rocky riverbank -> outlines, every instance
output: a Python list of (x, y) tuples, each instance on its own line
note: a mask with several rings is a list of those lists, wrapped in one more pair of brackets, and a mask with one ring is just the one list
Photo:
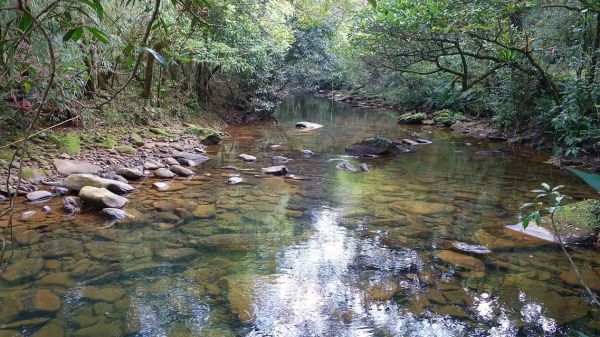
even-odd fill
[[(387, 109), (399, 112), (400, 116), (399, 123), (404, 124), (425, 125), (443, 128), (449, 128), (454, 132), (460, 133), (470, 137), (496, 142), (518, 143), (548, 151), (548, 145), (541, 143), (539, 139), (532, 139), (532, 134), (520, 132), (516, 129), (509, 132), (492, 123), (488, 119), (469, 116), (447, 110), (431, 111), (427, 110), (419, 111), (410, 111), (403, 107), (380, 98), (366, 96), (357, 91), (350, 91), (336, 90), (332, 91), (320, 90), (314, 93), (316, 97), (324, 97), (359, 108)], [(552, 156), (547, 162), (553, 165), (561, 167), (565, 166), (577, 168), (592, 172), (600, 172), (600, 156), (596, 154), (587, 154), (574, 159), (564, 156)]]

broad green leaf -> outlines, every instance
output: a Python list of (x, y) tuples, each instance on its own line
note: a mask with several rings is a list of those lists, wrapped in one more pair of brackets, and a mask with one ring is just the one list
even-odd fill
[(108, 35), (100, 30), (94, 27), (86, 27), (89, 32), (99, 41), (104, 44), (108, 44)]
[(550, 191), (551, 189), (550, 185), (546, 183), (542, 183), (541, 185), (543, 186), (546, 191)]
[(19, 24), (19, 29), (24, 32), (25, 31), (30, 27), (31, 23), (31, 18), (29, 14), (28, 13), (24, 13), (22, 18)]
[(82, 36), (83, 32), (83, 30), (81, 27), (77, 27), (77, 28), (72, 29), (66, 33), (63, 37), (63, 42), (70, 41), (70, 40), (74, 41), (78, 41)]
[(377, 1), (375, 0), (368, 0), (368, 1), (371, 5), (373, 8), (377, 8)]
[(520, 208), (522, 209), (527, 208), (535, 204), (531, 203), (523, 203)]
[(556, 191), (566, 186), (562, 185), (558, 185), (556, 186), (553, 188), (552, 187), (552, 191)]
[(101, 3), (100, 4), (100, 0), (94, 0), (93, 2), (94, 4), (94, 8), (96, 12), (97, 16), (100, 21), (103, 20), (104, 14), (104, 10)]
[(600, 192), (600, 174), (594, 174), (585, 172), (571, 168), (567, 168), (567, 170), (574, 174), (583, 180), (590, 186), (597, 191)]

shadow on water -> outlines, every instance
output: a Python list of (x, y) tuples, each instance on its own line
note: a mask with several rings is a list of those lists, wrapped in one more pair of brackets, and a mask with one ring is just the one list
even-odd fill
[[(543, 182), (568, 185), (565, 192), (581, 199), (592, 192), (576, 179), (536, 159), (526, 148), (513, 147), (514, 154), (497, 157), (478, 156), (475, 152), (508, 146), (504, 144), (489, 144), (430, 127), (398, 127), (394, 112), (350, 108), (324, 99), (302, 96), (289, 98), (275, 113), (276, 123), (233, 127), (223, 145), (209, 151), (210, 161), (196, 168), (197, 176), (164, 193), (152, 190), (150, 178), (138, 185), (127, 210), (137, 218), (105, 229), (99, 216), (86, 213), (71, 218), (54, 211), (43, 218), (18, 222), (14, 264), (0, 284), (0, 336), (174, 336), (483, 336), (598, 335), (600, 315), (589, 306), (573, 278), (565, 260), (556, 247), (503, 229), (503, 225), (518, 221), (518, 205), (531, 197), (527, 192)], [(370, 173), (340, 171), (335, 167), (339, 160), (359, 161), (344, 154), (344, 146), (377, 134), (397, 139), (418, 137), (432, 140), (434, 144), (418, 146), (417, 152), (369, 161)], [(600, 291), (600, 254), (584, 248), (574, 253), (586, 274), (594, 276), (593, 288)], [(302, 180), (260, 176), (260, 168), (271, 165), (271, 157), (278, 155), (293, 159), (285, 166)], [(453, 249), (453, 241), (488, 246), (493, 252), (477, 256)], [(293, 124), (302, 120), (324, 124), (323, 129), (307, 132), (296, 131)], [(258, 163), (242, 163), (237, 157), (242, 152), (258, 157)], [(245, 182), (239, 185), (227, 185), (230, 175), (239, 175)], [(300, 152), (304, 148), (316, 153), (307, 159)], [(59, 210), (59, 199), (48, 203)], [(237, 171), (222, 168), (234, 164)]]

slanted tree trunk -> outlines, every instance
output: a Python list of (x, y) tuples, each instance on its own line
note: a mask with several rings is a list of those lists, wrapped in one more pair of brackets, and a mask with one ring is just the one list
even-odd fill
[(87, 52), (81, 46), (81, 50), (84, 56), (83, 61), (85, 65), (88, 78), (85, 85), (85, 95), (90, 98), (96, 93), (96, 82), (95, 59), (95, 54), (93, 49)]

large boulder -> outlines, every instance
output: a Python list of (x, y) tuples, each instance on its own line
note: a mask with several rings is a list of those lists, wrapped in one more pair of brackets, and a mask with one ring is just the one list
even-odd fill
[(90, 174), (97, 174), (101, 169), (101, 167), (86, 161), (71, 160), (59, 159), (55, 159), (53, 162), (59, 174), (67, 176), (73, 174), (79, 173)]
[(99, 188), (91, 186), (84, 186), (79, 193), (79, 197), (82, 201), (84, 205), (93, 208), (97, 209), (112, 208), (123, 208), (128, 204), (128, 200), (125, 198), (113, 193), (105, 188)]
[(414, 150), (416, 147), (404, 144), (400, 142), (383, 137), (375, 137), (366, 139), (345, 148), (346, 153), (357, 156), (366, 157), (386, 156), (415, 151)]
[(145, 176), (143, 172), (140, 170), (136, 168), (129, 168), (123, 167), (116, 170), (116, 174), (121, 176), (127, 179), (135, 180), (143, 178)]
[[(595, 238), (600, 227), (600, 201), (590, 199), (561, 207), (554, 213), (555, 224), (562, 240), (565, 243), (583, 243), (591, 240)], [(525, 229), (521, 223), (506, 226), (506, 228), (540, 239), (553, 242), (557, 241), (552, 225), (551, 220), (549, 216), (544, 216), (539, 226), (532, 220)]]
[(130, 185), (125, 183), (114, 180), (102, 178), (92, 174), (70, 174), (64, 181), (64, 186), (74, 191), (79, 191), (86, 186), (90, 186), (100, 188), (105, 188), (112, 192), (119, 194), (124, 194), (128, 193), (133, 192), (134, 188)]

